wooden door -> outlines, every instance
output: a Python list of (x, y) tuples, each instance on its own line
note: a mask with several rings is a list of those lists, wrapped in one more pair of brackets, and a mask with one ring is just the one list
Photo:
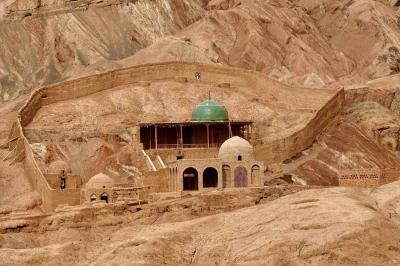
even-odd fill
[(234, 173), (234, 179), (235, 187), (247, 187), (248, 185), (247, 171), (245, 167), (239, 166), (240, 167), (236, 167)]

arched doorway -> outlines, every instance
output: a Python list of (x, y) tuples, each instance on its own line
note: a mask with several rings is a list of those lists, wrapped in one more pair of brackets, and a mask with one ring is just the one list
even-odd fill
[(235, 187), (247, 187), (248, 185), (247, 171), (245, 167), (239, 166), (240, 167), (236, 167), (234, 171), (234, 181)]
[(191, 191), (198, 190), (198, 173), (196, 169), (191, 167), (186, 169), (185, 170), (183, 173), (183, 190), (187, 191)]
[(256, 183), (259, 177), (260, 173), (260, 166), (256, 165), (253, 165), (251, 171), (251, 183), (254, 184)]
[(225, 188), (231, 185), (229, 184), (231, 183), (229, 183), (231, 179), (231, 167), (228, 165), (223, 165), (223, 187)]
[(108, 203), (108, 194), (107, 193), (103, 193), (102, 195), (101, 193), (100, 200), (102, 201), (106, 201), (104, 202)]
[(203, 187), (206, 188), (214, 187), (218, 187), (218, 172), (215, 168), (211, 167), (207, 168), (206, 168), (203, 173)]

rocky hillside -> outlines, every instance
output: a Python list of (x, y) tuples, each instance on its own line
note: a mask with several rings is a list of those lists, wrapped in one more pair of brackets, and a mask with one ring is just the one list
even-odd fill
[(273, 197), (285, 193), (280, 187), (261, 193), (245, 191), (230, 193), (214, 192), (167, 202), (143, 206), (106, 206), (99, 204), (91, 207), (69, 208), (60, 208), (55, 214), (39, 216), (10, 215), (7, 220), (0, 220), (0, 265), (106, 265), (111, 263), (117, 265), (302, 265), (398, 265), (400, 261), (398, 236), (399, 232), (399, 197), (400, 183), (396, 182), (377, 189), (373, 191), (343, 188), (331, 188), (307, 190), (271, 201)]
[(310, 0), (241, 0), (169, 0), (165, 1), (131, 0), (111, 0), (103, 1), (81, 0), (77, 1), (61, 0), (8, 0), (1, 3), (0, 40), (0, 101), (6, 101), (28, 92), (37, 86), (113, 68), (158, 61), (184, 60), (223, 64), (261, 71), (274, 78), (285, 82), (318, 87), (336, 81), (361, 82), (400, 71), (398, 65), (400, 32), (397, 7), (392, 7), (385, 2), (365, 0), (354, 1)]
[(108, 62), (107, 65), (113, 65), (113, 61), (123, 59), (152, 44), (161, 37), (174, 34), (202, 17), (205, 11), (201, 7), (200, 2), (196, 0), (183, 1), (179, 0), (133, 1), (125, 4), (102, 6), (88, 6), (85, 10), (66, 8), (59, 10), (57, 6), (43, 7), (27, 6), (30, 1), (23, 0), (11, 5), (10, 9), (30, 10), (25, 12), (24, 18), (16, 17), (13, 12), (4, 17), (0, 24), (0, 97), (3, 101), (11, 99), (28, 92), (39, 85), (51, 83), (67, 78), (75, 77), (84, 68), (90, 68), (90, 73), (103, 70), (100, 62)]

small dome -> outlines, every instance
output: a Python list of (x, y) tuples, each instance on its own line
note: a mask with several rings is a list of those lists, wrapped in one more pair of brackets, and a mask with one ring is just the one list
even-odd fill
[(223, 160), (221, 161), (229, 162), (241, 160), (254, 160), (255, 158), (254, 150), (252, 145), (246, 140), (240, 137), (236, 136), (233, 137), (225, 141), (221, 146), (219, 150), (219, 154), (218, 157)]
[(222, 105), (216, 102), (211, 100), (207, 100), (197, 105), (193, 112), (192, 113), (192, 121), (227, 121), (228, 119), (228, 113), (225, 107)]
[(61, 160), (57, 160), (50, 163), (47, 169), (47, 172), (53, 174), (58, 174), (62, 171), (69, 173), (71, 172), (71, 169), (66, 162)]
[(90, 178), (90, 180), (86, 183), (85, 188), (91, 188), (98, 189), (105, 188), (109, 188), (113, 187), (114, 183), (115, 183), (114, 180), (105, 174), (104, 173), (100, 173)]

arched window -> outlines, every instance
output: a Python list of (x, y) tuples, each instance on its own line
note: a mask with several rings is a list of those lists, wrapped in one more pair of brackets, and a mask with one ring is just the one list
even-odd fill
[(191, 167), (186, 169), (185, 170), (183, 173), (183, 190), (189, 191), (193, 191), (198, 190), (198, 173), (196, 169)]
[(218, 187), (218, 172), (215, 168), (211, 167), (207, 168), (206, 168), (203, 173), (203, 187), (206, 188), (214, 187)]
[(225, 188), (230, 186), (231, 176), (231, 167), (228, 165), (223, 165), (223, 187)]
[(101, 193), (100, 200), (102, 201), (106, 201), (104, 202), (108, 203), (108, 198), (109, 198), (107, 193), (103, 193), (102, 195)]
[(95, 202), (97, 200), (97, 196), (94, 194), (93, 193), (90, 197), (90, 201), (93, 202)]
[(256, 165), (253, 165), (251, 169), (251, 182), (252, 184), (256, 184), (257, 181), (259, 177), (260, 173), (260, 166)]

